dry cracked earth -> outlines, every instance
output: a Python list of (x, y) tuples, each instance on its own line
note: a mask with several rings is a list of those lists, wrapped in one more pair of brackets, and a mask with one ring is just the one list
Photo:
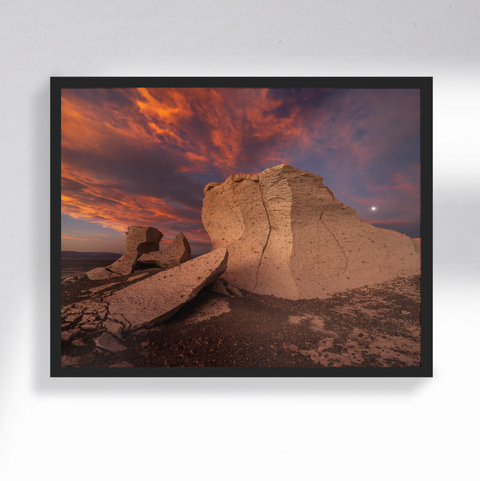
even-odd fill
[[(123, 333), (122, 338), (99, 346), (98, 339), (103, 331), (93, 329), (89, 323), (68, 326), (69, 332), (75, 333), (71, 338), (62, 340), (62, 367), (419, 367), (421, 362), (420, 342), (421, 336), (420, 311), (420, 276), (406, 278), (400, 278), (378, 285), (351, 290), (328, 299), (303, 300), (291, 301), (242, 291), (243, 297), (228, 297), (205, 289), (165, 323), (146, 329)], [(100, 293), (114, 291), (157, 273), (160, 269), (150, 269), (146, 272), (136, 272), (120, 279), (97, 281), (82, 279), (62, 285), (62, 306), (81, 306), (86, 299), (95, 300)]]

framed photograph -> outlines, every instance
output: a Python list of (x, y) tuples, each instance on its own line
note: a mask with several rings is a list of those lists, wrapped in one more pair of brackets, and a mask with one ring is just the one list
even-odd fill
[(119, 77), (86, 78), (52, 77), (51, 82), (51, 371), (53, 377), (183, 376), (192, 377), (432, 377), (432, 77), (137, 78)]

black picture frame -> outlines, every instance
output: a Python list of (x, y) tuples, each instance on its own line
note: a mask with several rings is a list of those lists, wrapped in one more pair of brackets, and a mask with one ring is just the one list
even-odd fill
[[(431, 377), (433, 370), (432, 343), (432, 109), (433, 77), (160, 77), (51, 77), (51, 290), (51, 353), (50, 377)], [(122, 367), (114, 369), (101, 367), (89, 368), (80, 367), (72, 368), (61, 367), (61, 312), (61, 147), (61, 89), (134, 88), (140, 87), (175, 88), (190, 87), (221, 88), (289, 88), (294, 87), (311, 88), (400, 89), (420, 89), (421, 124), (421, 296), (421, 367), (322, 367), (315, 368), (211, 367)]]

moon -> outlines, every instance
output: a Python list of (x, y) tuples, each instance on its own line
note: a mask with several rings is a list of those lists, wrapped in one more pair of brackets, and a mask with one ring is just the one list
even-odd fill
[(375, 211), (376, 209), (376, 207), (374, 206), (370, 208), (372, 209), (370, 210)]

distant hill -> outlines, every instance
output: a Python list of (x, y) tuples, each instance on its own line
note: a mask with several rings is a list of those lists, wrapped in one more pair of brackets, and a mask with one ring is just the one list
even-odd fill
[(61, 259), (76, 259), (107, 260), (111, 260), (109, 259), (115, 260), (121, 257), (121, 254), (114, 253), (108, 252), (88, 252), (66, 251), (61, 251)]

